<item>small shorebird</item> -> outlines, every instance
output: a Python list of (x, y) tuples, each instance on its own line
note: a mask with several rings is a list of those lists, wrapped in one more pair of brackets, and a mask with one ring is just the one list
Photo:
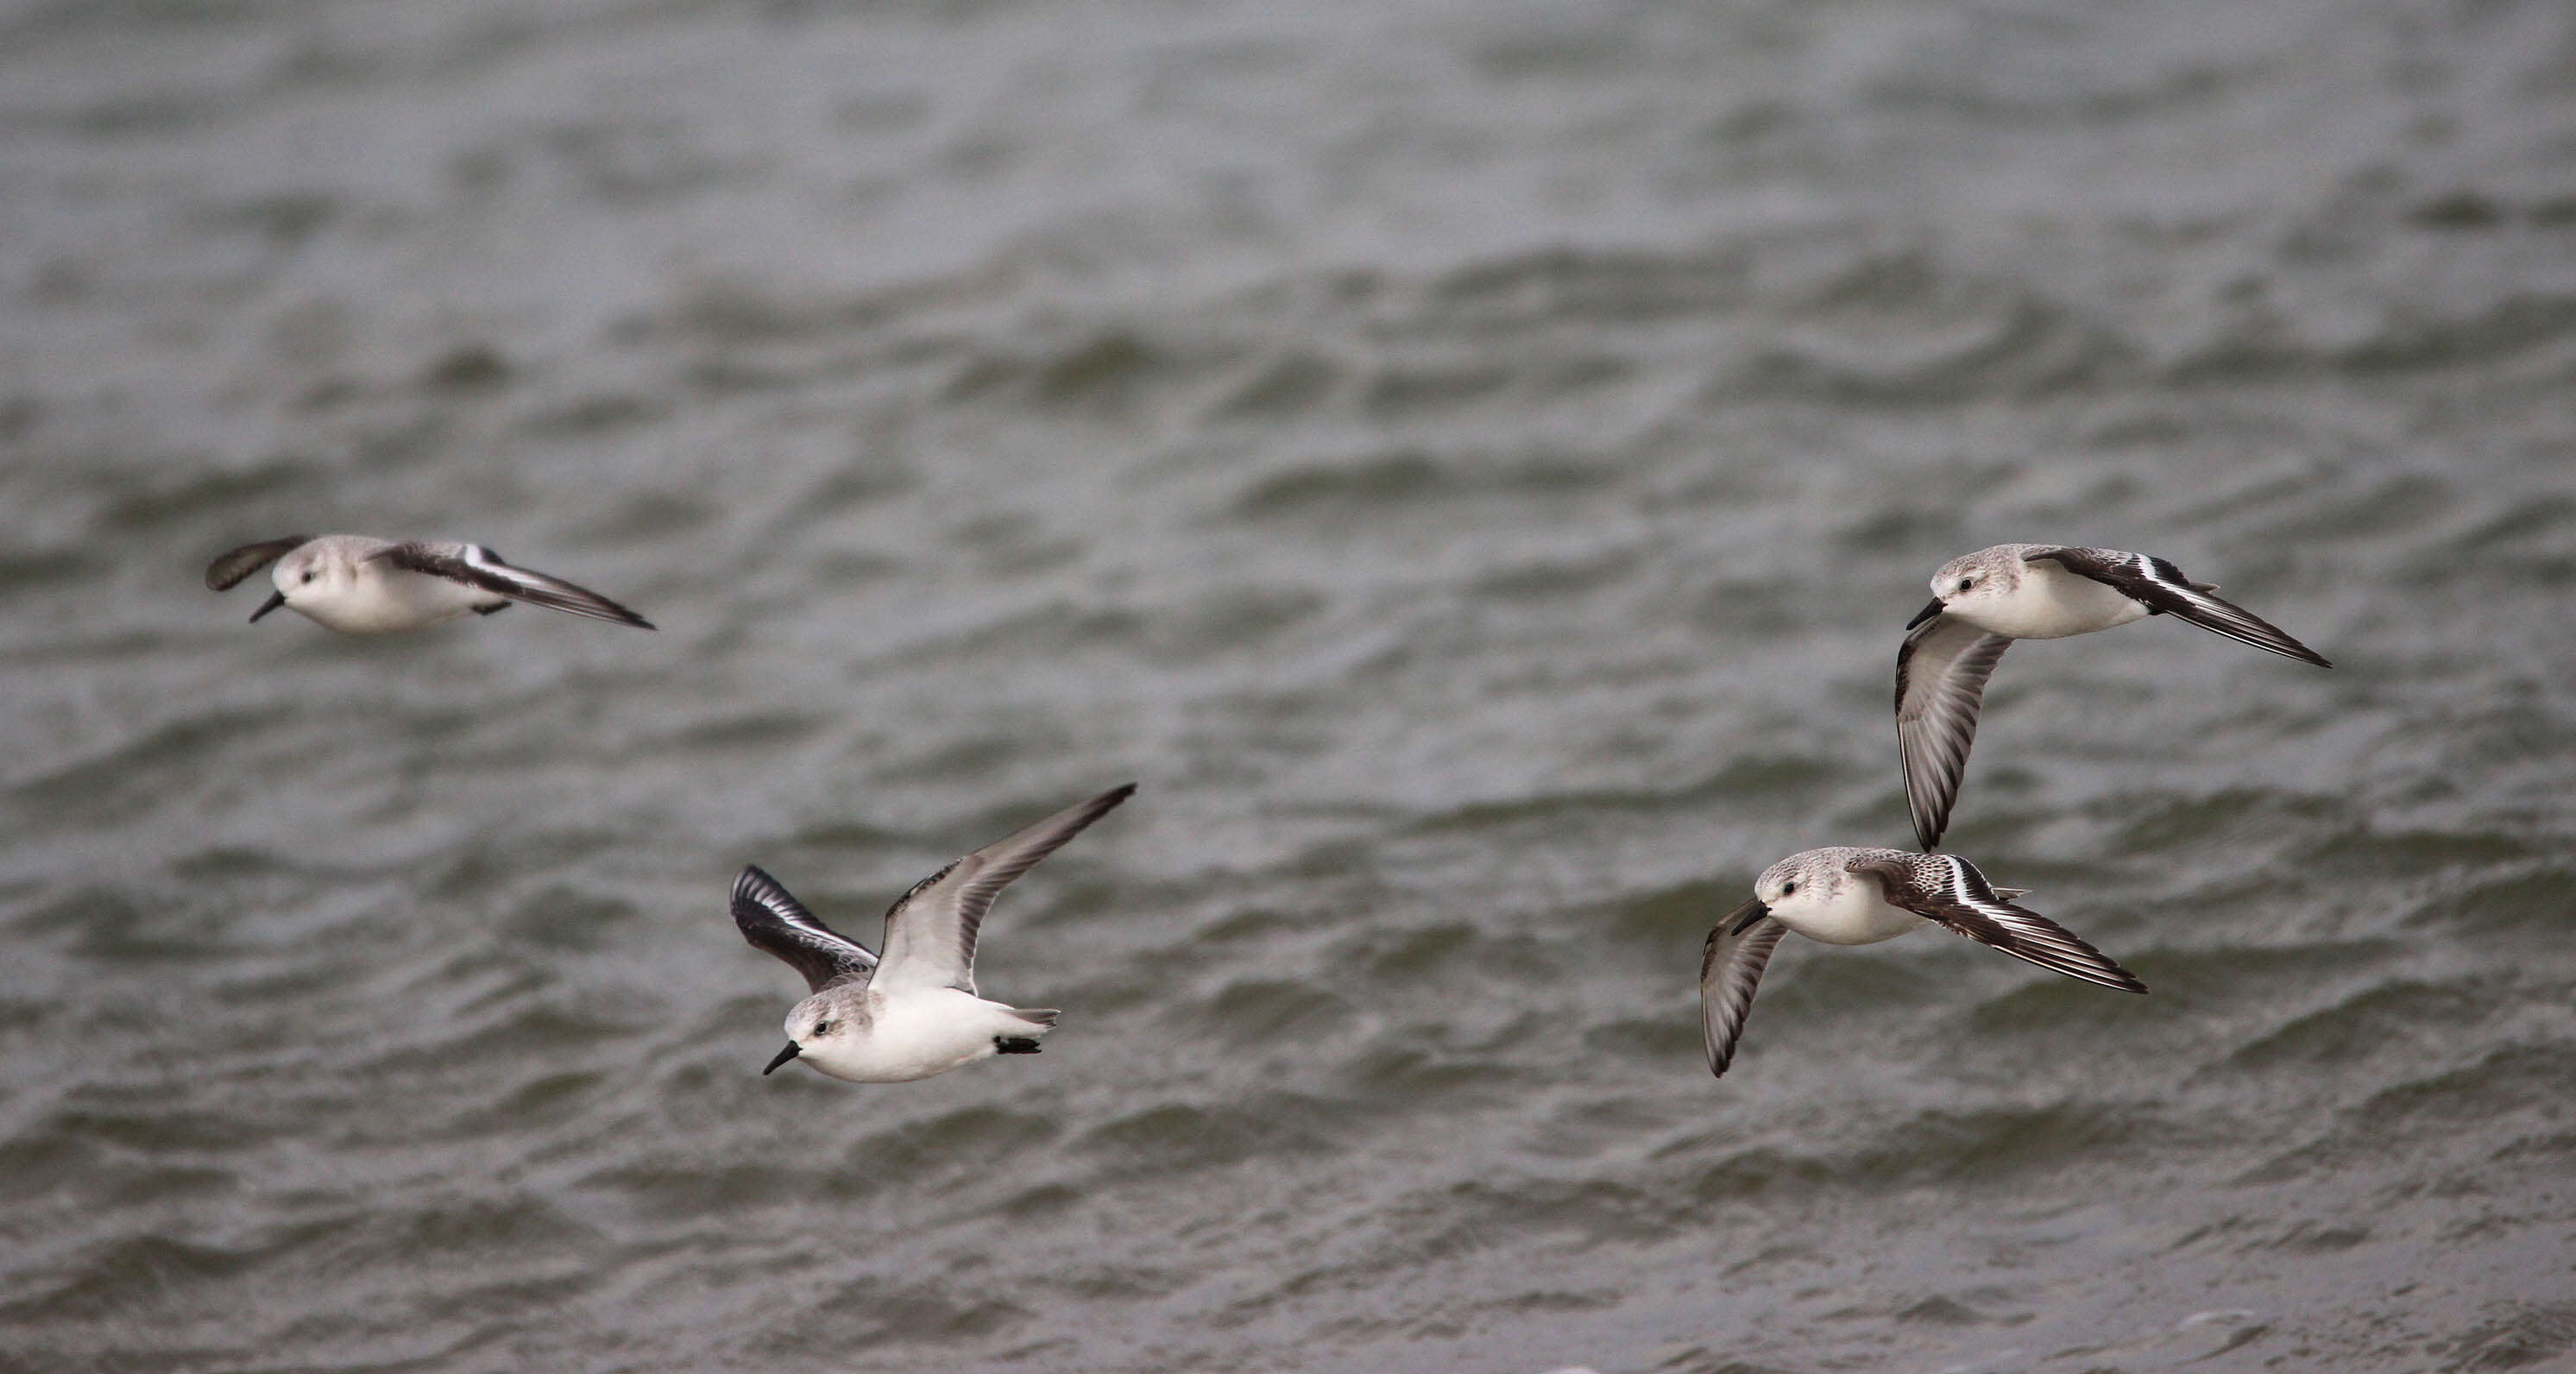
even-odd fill
[(423, 629), (473, 612), (488, 615), (521, 601), (649, 630), (656, 627), (635, 612), (597, 593), (550, 576), (509, 564), (488, 547), (458, 542), (390, 541), (357, 535), (295, 536), (245, 545), (219, 556), (206, 569), (206, 586), (225, 591), (275, 560), (274, 594), (249, 617), (252, 622), (283, 606), (327, 627), (355, 634)]
[(1826, 944), (1875, 944), (1933, 923), (2041, 967), (2111, 988), (2145, 994), (2144, 983), (2073, 934), (2011, 901), (2028, 890), (1992, 887), (1973, 865), (1953, 855), (1836, 846), (1807, 850), (1771, 865), (1756, 881), (1754, 898), (1728, 913), (1706, 938), (1700, 981), (1704, 1043), (1711, 1072), (1722, 1077), (1734, 1055), (1761, 973), (1783, 934), (1791, 930)]
[(980, 922), (1002, 889), (1136, 791), (1131, 782), (1056, 814), (955, 861), (914, 886), (886, 912), (882, 957), (826, 926), (759, 867), (746, 866), (732, 890), (731, 911), (747, 942), (789, 964), (806, 978), (811, 994), (795, 1005), (784, 1022), (788, 1043), (762, 1071), (764, 1075), (797, 1058), (828, 1076), (855, 1082), (894, 1082), (926, 1078), (993, 1055), (1035, 1053), (1060, 1014), (1056, 1009), (1020, 1009), (979, 997), (972, 968)]
[(1984, 685), (2003, 653), (2014, 640), (2059, 638), (2111, 628), (2156, 614), (2168, 614), (2227, 637), (2326, 668), (2329, 661), (2263, 619), (2212, 594), (2216, 586), (2189, 581), (2170, 561), (2130, 552), (2043, 544), (2005, 544), (1962, 556), (1944, 565), (1930, 582), (1936, 598), (1911, 620), (1897, 660), (1895, 705), (1908, 806), (1920, 845), (1926, 852), (1937, 846), (1955, 801), (1978, 720)]

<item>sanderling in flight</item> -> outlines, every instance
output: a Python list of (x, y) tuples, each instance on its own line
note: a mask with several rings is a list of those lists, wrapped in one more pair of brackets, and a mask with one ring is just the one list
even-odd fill
[(1827, 944), (1856, 945), (1887, 940), (1932, 923), (2044, 968), (2115, 989), (2145, 994), (2145, 984), (2071, 932), (2012, 902), (2028, 890), (1993, 887), (1973, 865), (1953, 855), (1836, 846), (1807, 850), (1773, 864), (1756, 879), (1754, 899), (1729, 912), (1709, 934), (1704, 947), (1700, 985), (1705, 1050), (1712, 1074), (1723, 1076), (1733, 1056), (1762, 971), (1784, 932), (1793, 931)]
[(1922, 849), (1936, 848), (1955, 801), (1976, 727), (1985, 683), (2005, 650), (2015, 640), (2059, 638), (2101, 630), (2166, 613), (2227, 637), (2326, 668), (2328, 660), (2261, 618), (2212, 594), (2216, 586), (2192, 582), (2164, 559), (2122, 551), (2041, 544), (2005, 544), (1962, 556), (1944, 565), (1930, 582), (1936, 598), (1911, 620), (1897, 662), (1895, 706), (1908, 807)]
[(274, 593), (249, 618), (254, 622), (283, 605), (328, 628), (357, 633), (404, 631), (436, 625), (471, 612), (488, 615), (521, 601), (649, 630), (656, 627), (632, 610), (585, 588), (511, 564), (486, 546), (457, 542), (391, 541), (356, 535), (298, 536), (247, 544), (219, 556), (206, 569), (206, 586), (215, 591), (227, 590), (274, 560)]
[(853, 1082), (895, 1082), (926, 1078), (993, 1055), (1038, 1053), (1039, 1039), (1054, 1028), (1059, 1010), (1014, 1008), (978, 996), (972, 968), (980, 922), (1002, 889), (1136, 791), (1132, 782), (1101, 794), (971, 853), (923, 879), (886, 912), (882, 957), (825, 926), (761, 869), (747, 865), (732, 890), (731, 913), (748, 942), (782, 960), (806, 977), (811, 994), (793, 1007), (784, 1024), (789, 1043), (762, 1069), (764, 1075), (797, 1058), (829, 1076)]

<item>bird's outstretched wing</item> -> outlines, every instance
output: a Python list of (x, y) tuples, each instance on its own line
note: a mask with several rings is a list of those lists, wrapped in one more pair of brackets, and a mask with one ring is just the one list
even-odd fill
[(2259, 616), (2212, 594), (2213, 586), (2192, 582), (2167, 560), (2137, 553), (2094, 548), (2064, 547), (2028, 553), (2026, 561), (2052, 561), (2073, 572), (2108, 586), (2156, 611), (2166, 613), (2226, 637), (2322, 667), (2333, 667), (2327, 659)]
[(811, 991), (866, 978), (879, 963), (877, 956), (857, 942), (835, 932), (810, 913), (772, 877), (756, 866), (744, 867), (731, 893), (731, 912), (748, 943), (784, 961), (805, 977)]
[(207, 589), (219, 592), (230, 589), (255, 572), (316, 537), (311, 535), (294, 535), (245, 545), (224, 553), (211, 562), (204, 574)]
[(1978, 722), (1983, 692), (1990, 674), (2013, 641), (2007, 636), (1989, 633), (1958, 618), (1941, 613), (1921, 622), (1905, 638), (1897, 660), (1895, 707), (1907, 804), (1920, 846), (1927, 851), (1937, 847), (1955, 802)]
[(1746, 922), (1733, 915), (1711, 930), (1704, 946), (1700, 983), (1703, 1032), (1707, 1061), (1713, 1076), (1723, 1076), (1731, 1063), (1764, 967), (1787, 928), (1765, 914)]
[(1889, 903), (1929, 918), (1961, 935), (2050, 970), (2107, 987), (2143, 994), (2148, 989), (2135, 976), (2063, 927), (2000, 896), (1974, 866), (1952, 854), (1910, 855), (1883, 851), (1851, 861), (1847, 871), (1878, 877)]
[(371, 555), (404, 570), (440, 577), (515, 600), (649, 630), (657, 628), (634, 611), (602, 595), (554, 577), (509, 564), (487, 547), (463, 543), (410, 541), (391, 545)]
[(876, 982), (887, 989), (953, 987), (974, 994), (973, 961), (981, 920), (1004, 887), (1134, 793), (1131, 782), (1047, 818), (961, 858), (915, 886), (888, 910), (884, 939), (884, 962)]

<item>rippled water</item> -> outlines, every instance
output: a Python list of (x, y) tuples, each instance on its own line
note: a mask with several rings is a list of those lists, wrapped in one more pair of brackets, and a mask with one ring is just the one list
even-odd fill
[[(36, 1370), (2060, 1371), (2557, 1368), (2576, 1356), (2575, 950), (2576, 13), (2557, 3), (1171, 5), (60, 1), (0, 17), (0, 739), (0, 1368)], [(2123, 999), (1935, 935), (1860, 950), (1784, 949), (1728, 1079), (1700, 1067), (1693, 985), (1699, 936), (1770, 859), (1817, 843), (1904, 843), (1888, 696), (1898, 629), (1947, 555), (2008, 539), (2068, 539), (2165, 554), (2335, 658), (2326, 674), (2166, 622), (2016, 651), (2000, 673), (1951, 843), (2155, 987)], [(847, 929), (964, 847), (1129, 777), (1143, 794), (1013, 889), (986, 928), (985, 989), (1068, 1013), (1046, 1054), (877, 1089), (758, 1071), (796, 984), (724, 919), (732, 871), (757, 860)], [(403, 639), (342, 638), (196, 584), (219, 549), (301, 529), (470, 537), (642, 608), (658, 636), (529, 609)]]

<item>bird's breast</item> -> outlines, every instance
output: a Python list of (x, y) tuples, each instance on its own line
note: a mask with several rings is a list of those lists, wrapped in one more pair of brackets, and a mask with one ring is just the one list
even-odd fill
[(2105, 584), (2069, 571), (2053, 561), (2028, 564), (2012, 594), (1976, 607), (1964, 616), (1982, 629), (2020, 639), (2047, 639), (2094, 632), (2145, 617), (2146, 606)]
[(422, 628), (466, 615), (479, 598), (489, 600), (489, 595), (441, 578), (399, 571), (381, 572), (370, 564), (358, 576), (321, 593), (307, 589), (289, 603), (292, 608), (329, 628), (354, 633), (379, 633)]
[(1905, 934), (1925, 924), (1924, 917), (1887, 903), (1871, 882), (1853, 880), (1829, 901), (1784, 912), (1775, 907), (1772, 914), (1791, 930), (1821, 943), (1844, 945), (1875, 943)]

